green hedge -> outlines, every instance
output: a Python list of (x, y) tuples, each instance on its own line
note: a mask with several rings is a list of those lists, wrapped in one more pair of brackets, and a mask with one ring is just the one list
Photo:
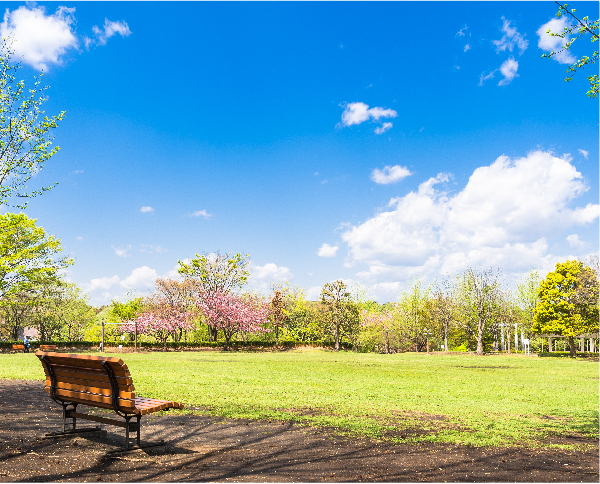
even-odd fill
[[(556, 351), (554, 352), (542, 352), (538, 353), (538, 357), (553, 357), (557, 358), (566, 357), (570, 357), (570, 351)], [(576, 354), (577, 357), (594, 357), (598, 356), (598, 353), (582, 352), (577, 351)]]

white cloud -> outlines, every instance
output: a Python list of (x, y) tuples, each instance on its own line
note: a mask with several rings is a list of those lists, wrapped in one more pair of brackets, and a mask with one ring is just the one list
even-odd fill
[(156, 246), (149, 244), (141, 244), (140, 247), (140, 252), (147, 253), (156, 253), (160, 254), (168, 252), (167, 249), (163, 248), (160, 246)]
[(573, 248), (577, 249), (582, 247), (586, 245), (584, 241), (580, 240), (578, 234), (573, 234), (566, 237), (567, 242), (568, 242), (570, 247)]
[(153, 208), (149, 206), (142, 206), (139, 211), (143, 213), (149, 213), (154, 212), (154, 208)]
[(498, 86), (502, 86), (507, 85), (516, 77), (518, 77), (517, 71), (518, 69), (518, 61), (513, 59), (515, 58), (511, 57), (502, 63), (500, 67), (500, 71), (504, 77), (498, 84)]
[(470, 45), (467, 43), (464, 48), (464, 52), (466, 52), (471, 49)]
[[(542, 50), (549, 53), (553, 51), (560, 51), (569, 40), (568, 36), (564, 38), (549, 35), (545, 32), (549, 29), (551, 32), (558, 33), (562, 33), (564, 28), (570, 26), (569, 20), (564, 16), (559, 19), (554, 18), (540, 27), (536, 32), (539, 37), (538, 43), (538, 47)], [(577, 60), (568, 50), (564, 50), (552, 56), (552, 59), (562, 64), (572, 64)]]
[(549, 152), (535, 151), (522, 158), (511, 159), (503, 155), (490, 165), (476, 168), (466, 186), (455, 195), (436, 187), (448, 181), (448, 175), (441, 174), (422, 183), (417, 190), (389, 201), (390, 210), (381, 212), (365, 222), (350, 228), (341, 234), (342, 240), (348, 244), (348, 265), (366, 265), (368, 269), (357, 273), (358, 278), (377, 284), (404, 281), (412, 277), (453, 274), (469, 265), (501, 266), (509, 272), (526, 271), (532, 265), (546, 265), (560, 256), (548, 254), (548, 240), (558, 232), (573, 226), (594, 223), (600, 215), (600, 205), (591, 203), (584, 207), (572, 207), (572, 202), (588, 188), (582, 180), (582, 176), (571, 163), (569, 155), (558, 157)]
[(485, 81), (494, 77), (495, 73), (498, 70), (496, 69), (487, 74), (483, 73), (480, 76), (479, 86), (482, 86), (484, 82)]
[(581, 149), (578, 149), (579, 152), (583, 155), (586, 160), (588, 159), (589, 152), (585, 150)]
[(338, 246), (330, 246), (329, 244), (325, 243), (317, 250), (317, 255), (321, 257), (330, 258), (335, 257), (337, 252), (339, 248)]
[(319, 286), (313, 286), (306, 291), (306, 299), (309, 301), (316, 301), (320, 299), (321, 289), (323, 289)]
[(208, 220), (209, 219), (212, 217), (212, 214), (208, 213), (207, 211), (203, 209), (203, 210), (193, 212), (191, 215), (191, 217), (198, 217), (202, 216), (203, 218)]
[(146, 266), (142, 266), (142, 267), (134, 269), (130, 275), (120, 282), (121, 287), (142, 288), (148, 288), (153, 286), (155, 281), (158, 277), (157, 271)]
[[(108, 39), (113, 36), (117, 34), (121, 35), (123, 37), (128, 37), (131, 33), (127, 23), (124, 21), (112, 21), (105, 19), (103, 30), (97, 26), (93, 26), (92, 30), (96, 36), (96, 43), (99, 45), (105, 45)], [(86, 47), (88, 47), (92, 40), (88, 38), (86, 41)]]
[(84, 239), (84, 238), (80, 236), (78, 236), (75, 238), (79, 241), (85, 240)]
[(117, 256), (122, 257), (128, 257), (130, 256), (129, 252), (132, 248), (130, 244), (125, 248), (123, 248), (112, 246), (111, 247), (114, 251)]
[(397, 112), (393, 109), (378, 107), (370, 108), (367, 104), (360, 102), (346, 104), (341, 117), (341, 126), (347, 126), (358, 125), (370, 119), (377, 121), (381, 118), (393, 118), (397, 116)]
[(511, 27), (510, 24), (512, 22), (502, 17), (503, 21), (503, 25), (500, 30), (504, 33), (503, 37), (499, 40), (491, 42), (496, 46), (496, 53), (507, 51), (508, 49), (511, 53), (515, 46), (519, 49), (519, 53), (522, 54), (528, 48), (528, 41), (517, 31), (516, 27)]
[(400, 181), (408, 176), (412, 175), (408, 168), (398, 165), (392, 166), (386, 166), (381, 170), (377, 168), (374, 169), (371, 174), (371, 179), (375, 182), (379, 184), (388, 184), (395, 183)]
[(116, 275), (110, 277), (105, 277), (93, 279), (91, 281), (89, 284), (83, 284), (85, 291), (92, 291), (100, 289), (107, 290), (114, 286), (119, 284), (120, 278)]
[(75, 20), (74, 16), (75, 8), (68, 8), (60, 5), (53, 15), (45, 15), (45, 7), (39, 6), (21, 6), (12, 12), (8, 9), (5, 10), (4, 19), (0, 26), (0, 34), (3, 38), (9, 37), (14, 40), (13, 46), (16, 56), (21, 57), (25, 63), (39, 70), (47, 71), (52, 64), (58, 65), (62, 63), (62, 58), (69, 49), (77, 49), (78, 41), (73, 31)]
[(273, 263), (268, 263), (262, 266), (252, 265), (251, 270), (251, 275), (250, 277), (256, 280), (273, 280), (292, 279), (293, 275), (287, 267), (279, 266)]
[(384, 122), (382, 126), (375, 129), (375, 133), (379, 135), (384, 133), (393, 127), (393, 123), (389, 122)]
[(464, 31), (468, 29), (467, 25), (466, 25), (458, 31), (455, 36), (464, 36), (466, 35)]

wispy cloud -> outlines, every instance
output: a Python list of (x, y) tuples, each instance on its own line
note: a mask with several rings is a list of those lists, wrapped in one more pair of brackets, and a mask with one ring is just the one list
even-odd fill
[(156, 246), (149, 244), (141, 244), (140, 247), (140, 252), (147, 253), (156, 253), (160, 254), (168, 252), (167, 249), (164, 248), (160, 246)]
[(503, 37), (499, 40), (491, 41), (496, 47), (496, 53), (507, 51), (508, 49), (511, 53), (516, 46), (519, 50), (521, 55), (528, 47), (528, 40), (517, 31), (516, 27), (511, 27), (511, 22), (503, 17), (503, 25), (500, 30), (504, 33)]
[(114, 251), (117, 256), (122, 257), (130, 257), (131, 254), (129, 252), (131, 251), (132, 247), (133, 246), (129, 245), (126, 248), (116, 247), (114, 245), (110, 247), (114, 250)]
[(75, 20), (74, 16), (75, 8), (68, 8), (60, 5), (54, 14), (46, 15), (45, 7), (32, 5), (33, 6), (21, 6), (12, 12), (7, 8), (4, 15), (4, 19), (0, 26), (0, 34), (3, 38), (9, 37), (15, 41), (12, 46), (16, 56), (22, 57), (23, 62), (39, 70), (48, 71), (50, 66), (62, 64), (62, 58), (68, 50), (78, 48), (78, 41), (74, 31)]
[(504, 77), (498, 84), (498, 86), (503, 86), (507, 85), (516, 77), (518, 77), (517, 71), (518, 69), (518, 61), (511, 57), (504, 62), (500, 67), (500, 71)]
[(586, 160), (588, 159), (589, 152), (585, 150), (581, 149), (578, 149), (579, 152), (583, 155)]
[(467, 43), (464, 47), (464, 52), (466, 52), (471, 49), (471, 46)]
[(375, 133), (379, 135), (384, 133), (393, 127), (393, 123), (391, 122), (384, 122), (382, 126), (378, 127), (374, 130)]
[(455, 36), (459, 37), (464, 36), (466, 36), (465, 32), (468, 28), (466, 24), (465, 25), (465, 26), (458, 31)]
[(126, 37), (132, 34), (126, 21), (111, 21), (105, 18), (103, 29), (93, 25), (92, 30), (96, 37), (95, 41), (91, 39), (86, 39), (86, 47), (89, 47), (93, 43), (100, 45), (104, 45), (107, 43), (108, 39), (117, 34), (121, 35), (122, 37)]
[(485, 81), (494, 77), (494, 76), (497, 71), (497, 69), (493, 70), (486, 74), (484, 71), (480, 76), (479, 85), (480, 86), (482, 86)]
[(143, 213), (149, 213), (154, 212), (154, 208), (153, 208), (150, 206), (142, 206), (139, 211)]
[(213, 215), (209, 213), (204, 209), (202, 210), (196, 211), (191, 214), (191, 217), (202, 217), (207, 220), (211, 218)]
[(382, 184), (389, 184), (398, 182), (412, 174), (407, 168), (399, 165), (392, 166), (386, 166), (381, 170), (377, 168), (374, 169), (371, 174), (371, 178), (375, 183)]

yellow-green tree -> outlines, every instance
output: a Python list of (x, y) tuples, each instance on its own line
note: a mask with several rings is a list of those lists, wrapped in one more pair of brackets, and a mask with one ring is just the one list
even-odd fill
[[(27, 198), (34, 197), (52, 188), (52, 186), (44, 187), (37, 190), (28, 191), (26, 184), (41, 170), (44, 164), (59, 150), (58, 146), (51, 148), (53, 138), (51, 132), (64, 117), (64, 112), (52, 117), (45, 116), (42, 107), (47, 98), (44, 91), (49, 87), (41, 85), (41, 75), (28, 87), (23, 80), (17, 81), (16, 73), (21, 67), (19, 62), (14, 63), (10, 39), (3, 39), (0, 43), (0, 206), (8, 203), (15, 198)], [(23, 203), (16, 208), (25, 208), (27, 204)]]
[(580, 261), (567, 261), (563, 263), (557, 263), (555, 271), (549, 273), (541, 283), (538, 291), (539, 299), (535, 312), (533, 331), (539, 333), (552, 333), (568, 337), (571, 357), (576, 355), (575, 342), (575, 336), (582, 333), (598, 331), (598, 276), (591, 268), (585, 265)]

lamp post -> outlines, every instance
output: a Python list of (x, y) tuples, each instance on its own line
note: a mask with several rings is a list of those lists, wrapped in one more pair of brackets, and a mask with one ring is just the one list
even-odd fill
[(430, 330), (426, 329), (424, 332), (425, 337), (426, 335), (427, 341), (427, 353), (429, 353), (429, 338), (431, 334)]

